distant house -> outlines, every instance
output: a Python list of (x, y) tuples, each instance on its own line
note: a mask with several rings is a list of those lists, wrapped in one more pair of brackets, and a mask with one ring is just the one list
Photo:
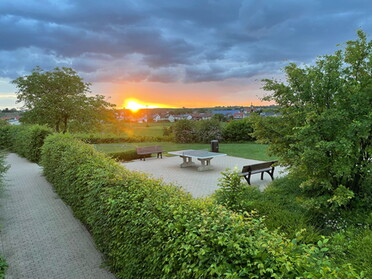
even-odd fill
[(212, 111), (212, 114), (222, 114), (226, 116), (230, 115), (234, 115), (234, 113), (240, 113), (240, 111), (238, 110), (215, 110), (217, 111)]
[(183, 115), (171, 115), (169, 116), (169, 120), (170, 122), (174, 122), (180, 120), (191, 120), (192, 118), (193, 117), (189, 114), (185, 114)]
[(162, 113), (158, 114), (154, 114), (153, 117), (153, 121), (155, 122), (166, 121), (170, 121), (169, 119), (169, 115), (166, 113)]
[(194, 113), (192, 114), (191, 115), (193, 120), (207, 120), (212, 118), (212, 114), (210, 113)]
[(241, 119), (245, 117), (244, 113), (239, 113), (241, 112), (237, 113), (234, 113), (233, 115), (233, 119)]

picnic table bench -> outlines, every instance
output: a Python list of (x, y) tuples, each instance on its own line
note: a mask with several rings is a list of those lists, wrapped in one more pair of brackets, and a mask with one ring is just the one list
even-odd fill
[(163, 148), (160, 146), (146, 146), (144, 147), (137, 147), (136, 150), (137, 154), (141, 156), (140, 159), (145, 161), (145, 157), (146, 159), (147, 155), (150, 155), (151, 157), (151, 154), (157, 154), (157, 158), (162, 158), (162, 156)]
[(252, 174), (261, 173), (261, 180), (263, 180), (263, 176), (265, 172), (269, 174), (272, 179), (273, 180), (274, 180), (274, 176), (273, 178), (275, 166), (273, 166), (274, 164), (278, 162), (279, 161), (268, 161), (270, 162), (266, 162), (255, 164), (243, 166), (242, 171), (239, 175), (244, 177), (248, 184), (251, 185), (250, 182), (250, 178)]

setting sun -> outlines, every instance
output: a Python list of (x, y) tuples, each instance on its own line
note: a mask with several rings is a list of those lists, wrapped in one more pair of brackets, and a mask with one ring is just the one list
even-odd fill
[(136, 112), (141, 109), (152, 108), (156, 108), (159, 106), (155, 105), (146, 105), (134, 99), (127, 99), (124, 106), (125, 108), (130, 110), (134, 112)]

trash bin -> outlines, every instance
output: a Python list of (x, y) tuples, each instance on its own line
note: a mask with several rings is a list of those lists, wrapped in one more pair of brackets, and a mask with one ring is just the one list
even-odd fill
[(218, 140), (212, 140), (211, 143), (211, 152), (219, 152), (219, 145)]

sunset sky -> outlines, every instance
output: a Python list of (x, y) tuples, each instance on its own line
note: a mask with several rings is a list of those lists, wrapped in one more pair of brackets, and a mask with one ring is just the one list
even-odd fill
[(285, 79), (280, 70), (290, 62), (311, 64), (317, 56), (334, 52), (337, 44), (356, 39), (356, 29), (363, 29), (370, 38), (372, 31), (372, 1), (368, 0), (268, 0), (264, 1), (242, 0), (104, 0), (0, 0), (0, 108), (21, 106), (15, 103), (15, 87), (9, 82), (20, 75), (27, 75), (34, 67), (39, 66), (45, 70), (64, 66), (73, 68), (88, 82), (92, 83), (92, 93), (105, 95), (119, 107), (125, 106), (125, 100), (135, 99), (143, 105), (177, 107), (195, 107), (261, 104), (260, 98), (266, 93), (261, 90), (261, 78)]

